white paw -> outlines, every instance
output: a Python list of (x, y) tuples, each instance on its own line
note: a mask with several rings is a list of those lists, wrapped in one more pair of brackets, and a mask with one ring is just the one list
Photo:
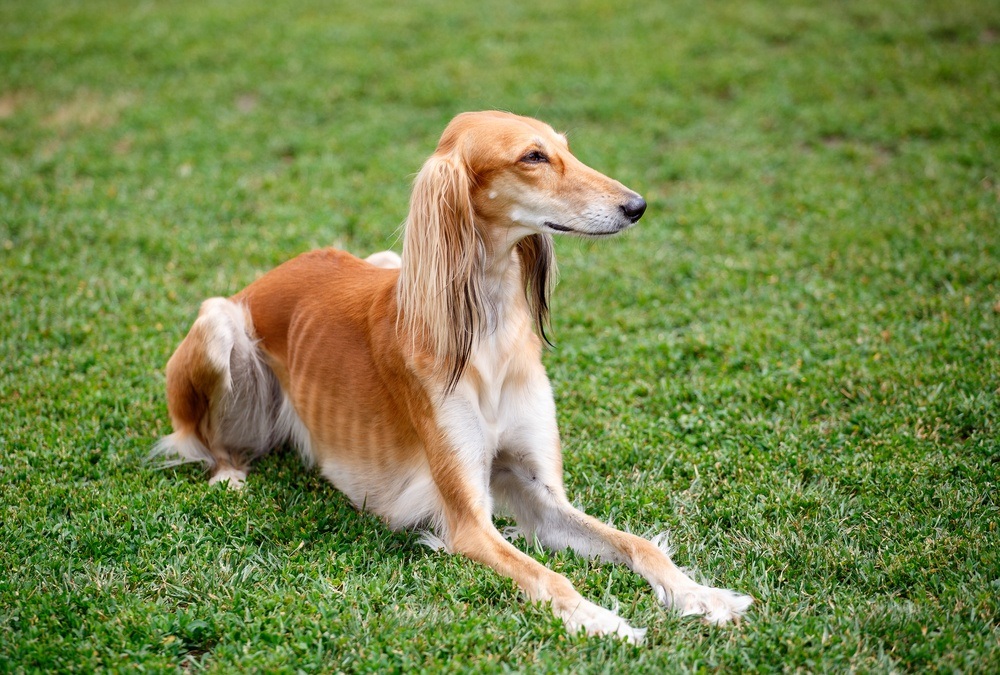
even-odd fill
[(228, 489), (241, 490), (244, 486), (247, 475), (245, 471), (229, 468), (218, 470), (209, 480), (209, 484), (213, 485), (220, 482), (225, 482)]
[(566, 625), (569, 632), (574, 633), (582, 629), (590, 636), (614, 635), (632, 644), (640, 644), (645, 636), (646, 629), (632, 627), (623, 619), (613, 612), (586, 600), (582, 600), (575, 607), (567, 611), (555, 611)]
[(389, 269), (397, 269), (401, 267), (402, 263), (400, 256), (391, 250), (386, 250), (369, 255), (365, 260), (371, 264), (377, 267)]
[(660, 602), (666, 606), (675, 608), (682, 616), (699, 615), (708, 623), (722, 624), (739, 619), (754, 601), (750, 596), (738, 594), (730, 590), (703, 586), (693, 583), (679, 587), (667, 590), (662, 586), (656, 586), (656, 592)]

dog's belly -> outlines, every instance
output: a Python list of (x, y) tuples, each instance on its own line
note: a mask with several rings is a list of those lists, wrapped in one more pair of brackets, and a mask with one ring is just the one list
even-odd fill
[(442, 512), (441, 498), (426, 461), (420, 456), (416, 456), (408, 463), (382, 466), (377, 462), (363, 462), (351, 461), (344, 453), (327, 451), (317, 460), (321, 474), (350, 499), (357, 508), (374, 513), (384, 519), (391, 528), (400, 529), (434, 523), (439, 519)]

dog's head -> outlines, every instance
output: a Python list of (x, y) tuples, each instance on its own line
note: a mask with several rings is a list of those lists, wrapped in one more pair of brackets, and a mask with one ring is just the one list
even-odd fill
[(639, 221), (647, 205), (638, 194), (578, 161), (569, 150), (566, 138), (542, 122), (504, 112), (461, 113), (447, 126), (433, 155), (427, 160), (415, 180), (404, 237), (402, 265), (398, 287), (399, 310), (403, 328), (448, 367), (448, 388), (453, 387), (463, 372), (476, 336), (486, 324), (495, 299), (487, 297), (486, 273), (491, 261), (502, 266), (515, 259), (521, 272), (525, 296), (538, 331), (543, 336), (548, 317), (549, 286), (555, 270), (551, 235), (567, 233), (590, 238), (615, 235)]
[(570, 152), (566, 137), (538, 120), (502, 112), (489, 111), (459, 114), (445, 129), (435, 155), (452, 164), (455, 170), (467, 172), (471, 204), (478, 225), (507, 229), (507, 242), (532, 234), (555, 234), (566, 233), (588, 237), (602, 237), (616, 234), (635, 224), (645, 212), (646, 204), (642, 197), (618, 182), (586, 166)]

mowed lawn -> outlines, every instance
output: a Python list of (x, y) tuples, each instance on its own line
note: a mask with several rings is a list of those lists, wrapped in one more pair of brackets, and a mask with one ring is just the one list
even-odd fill
[[(0, 672), (123, 670), (665, 672), (710, 671), (998, 671), (1000, 655), (1000, 4), (989, 2), (477, 2), (60, 2), (0, 2)], [(157, 471), (143, 462), (155, 439), (169, 432), (162, 368), (207, 296), (231, 294), (281, 261), (310, 248), (333, 245), (363, 254), (399, 245), (411, 179), (455, 112), (496, 107), (542, 118), (567, 134), (578, 157), (647, 196), (648, 213), (633, 232), (598, 244), (560, 238), (561, 281), (554, 294), (553, 348), (543, 356), (556, 392), (571, 499), (596, 516), (637, 533), (669, 532), (677, 561), (705, 581), (752, 594), (758, 600), (740, 626), (713, 627), (660, 609), (646, 583), (625, 569), (517, 544), (649, 634), (641, 647), (569, 634), (544, 606), (525, 604), (513, 583), (474, 563), (422, 547), (417, 533), (388, 531), (283, 451), (259, 462), (242, 493), (209, 486), (196, 466)]]

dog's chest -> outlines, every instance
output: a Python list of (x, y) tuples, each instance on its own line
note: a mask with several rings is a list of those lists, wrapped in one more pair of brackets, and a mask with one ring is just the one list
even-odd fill
[(525, 397), (526, 371), (530, 365), (531, 346), (521, 331), (510, 330), (506, 331), (499, 330), (479, 341), (471, 356), (469, 364), (470, 402), (477, 408), (481, 422), (498, 437), (515, 421), (521, 403)]
[(455, 391), (447, 397), (440, 409), (441, 414), (439, 422), (460, 453), (471, 457), (491, 457), (496, 451), (508, 430), (518, 425), (519, 419), (524, 413), (530, 387), (526, 375), (530, 370), (530, 343), (528, 354), (518, 347), (515, 337), (500, 331), (481, 340), (473, 351), (462, 379)]

